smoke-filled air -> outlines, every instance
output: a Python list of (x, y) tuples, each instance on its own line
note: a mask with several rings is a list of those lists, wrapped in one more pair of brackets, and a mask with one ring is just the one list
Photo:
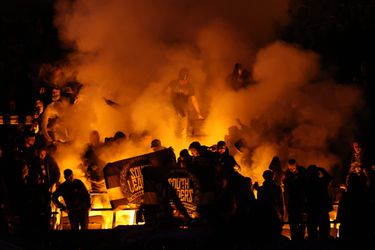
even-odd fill
[[(64, 118), (73, 139), (73, 144), (61, 148), (57, 157), (63, 169), (79, 163), (80, 154), (87, 143), (92, 130), (98, 130), (102, 141), (121, 130), (128, 137), (139, 137), (138, 143), (128, 140), (105, 153), (104, 160), (108, 162), (150, 152), (151, 139), (159, 138), (164, 146), (172, 146), (176, 154), (196, 139), (208, 147), (224, 139), (240, 165), (243, 174), (257, 180), (268, 166), (273, 156), (278, 155), (283, 163), (292, 156), (301, 165), (315, 164), (329, 169), (338, 163), (338, 156), (330, 151), (330, 144), (345, 134), (344, 126), (351, 122), (354, 112), (361, 108), (361, 91), (350, 85), (339, 85), (321, 68), (318, 54), (275, 39), (276, 31), (288, 23), (288, 0), (282, 0), (199, 1), (185, 0), (175, 1), (169, 0), (151, 1), (93, 0), (57, 1), (55, 21), (62, 43), (75, 49), (62, 65), (64, 72), (74, 72), (76, 78), (83, 86), (76, 101)], [(172, 106), (166, 90), (169, 83), (177, 77), (182, 67), (187, 67), (204, 120), (194, 120), (200, 124), (197, 136), (182, 140), (176, 139), (175, 132), (177, 115)], [(231, 74), (236, 63), (241, 64), (251, 72), (252, 84), (239, 90), (234, 90), (227, 84), (226, 77)]]

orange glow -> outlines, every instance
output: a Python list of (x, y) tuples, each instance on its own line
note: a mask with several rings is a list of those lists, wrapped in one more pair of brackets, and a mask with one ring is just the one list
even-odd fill
[(244, 175), (252, 178), (253, 183), (256, 181), (258, 181), (260, 185), (263, 181), (262, 175), (264, 171), (268, 169), (270, 163), (273, 157), (277, 154), (275, 149), (270, 145), (263, 145), (255, 149), (252, 159), (252, 165), (250, 166), (246, 166), (243, 172)]

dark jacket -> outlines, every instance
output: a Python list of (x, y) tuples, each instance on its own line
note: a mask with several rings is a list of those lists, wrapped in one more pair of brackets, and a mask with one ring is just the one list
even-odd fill
[(71, 183), (66, 181), (60, 185), (54, 193), (53, 192), (52, 198), (53, 202), (60, 208), (66, 208), (58, 199), (61, 195), (64, 199), (65, 203), (68, 210), (88, 210), (91, 205), (91, 200), (90, 195), (86, 187), (82, 181), (75, 178)]

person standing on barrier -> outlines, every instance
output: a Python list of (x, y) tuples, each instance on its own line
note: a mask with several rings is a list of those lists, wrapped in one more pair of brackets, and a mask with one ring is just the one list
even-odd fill
[(191, 82), (190, 83), (189, 70), (186, 68), (181, 68), (178, 75), (178, 79), (176, 79), (170, 82), (167, 88), (168, 93), (169, 92), (172, 105), (177, 115), (177, 121), (176, 136), (180, 138), (185, 138), (188, 134), (188, 124), (191, 114), (190, 115), (191, 106), (195, 111), (198, 119), (203, 119), (199, 105), (195, 94), (195, 90)]
[[(71, 230), (83, 230), (88, 229), (89, 215), (89, 210), (91, 206), (91, 200), (90, 195), (86, 187), (82, 181), (78, 179), (74, 179), (73, 175), (73, 171), (70, 169), (65, 169), (64, 174), (65, 182), (62, 183), (53, 194), (52, 197), (53, 202), (63, 211), (67, 211), (69, 220), (71, 226)], [(58, 199), (61, 197), (64, 199), (64, 204)]]

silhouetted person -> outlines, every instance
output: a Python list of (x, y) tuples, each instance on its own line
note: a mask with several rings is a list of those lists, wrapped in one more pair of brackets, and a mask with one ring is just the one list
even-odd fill
[(277, 219), (281, 225), (282, 222), (284, 217), (284, 203), (282, 193), (282, 189), (280, 185), (278, 185), (274, 179), (274, 172), (271, 170), (265, 170), (262, 175), (264, 179), (262, 186), (259, 186), (257, 190), (258, 191), (257, 196), (258, 201), (268, 207), (269, 207), (273, 208), (276, 213)]
[(179, 156), (177, 160), (177, 168), (187, 169), (188, 171), (191, 170), (192, 158), (190, 155), (188, 150), (186, 149), (182, 149), (179, 154)]
[(244, 68), (242, 64), (240, 63), (236, 63), (231, 74), (227, 76), (227, 80), (226, 78), (227, 83), (233, 90), (238, 91), (247, 87), (251, 84), (251, 78), (250, 71)]
[[(35, 156), (31, 162), (22, 161), (22, 179), (19, 200), (21, 224), (24, 230), (26, 239), (36, 243), (37, 244), (45, 244), (50, 227), (51, 211), (51, 192), (52, 182), (57, 182), (60, 174), (59, 169), (54, 169), (57, 165), (52, 166), (51, 162), (47, 162), (46, 155), (47, 154), (45, 149), (40, 150), (39, 157)], [(50, 174), (53, 176), (51, 180)]]
[(105, 183), (103, 170), (105, 163), (100, 157), (101, 150), (104, 144), (100, 140), (100, 135), (98, 131), (94, 130), (90, 132), (89, 142), (83, 154), (81, 158), (82, 158), (83, 163), (86, 168), (87, 175), (91, 185), (91, 192), (105, 192)]
[(221, 167), (221, 169), (219, 170), (226, 172), (226, 174), (230, 174), (234, 171), (240, 170), (240, 167), (233, 156), (229, 154), (229, 150), (224, 141), (220, 141), (217, 143), (216, 150), (216, 155), (215, 153), (217, 165)]
[(214, 148), (215, 162), (215, 181), (216, 185), (215, 200), (215, 211), (217, 218), (217, 223), (222, 224), (223, 227), (232, 226), (233, 221), (236, 220), (237, 206), (237, 202), (234, 184), (235, 167), (237, 164), (233, 156), (229, 154), (229, 150), (224, 141), (220, 141), (215, 145), (210, 148)]
[(281, 185), (281, 181), (283, 176), (283, 172), (282, 170), (280, 158), (278, 156), (274, 156), (272, 159), (268, 168), (274, 172), (273, 177), (277, 184), (280, 185)]
[(15, 153), (15, 159), (18, 161), (24, 161), (28, 164), (32, 164), (35, 160), (37, 155), (37, 149), (35, 145), (36, 137), (34, 132), (29, 130), (25, 130), (24, 132), (22, 144), (16, 148)]
[(38, 184), (43, 185), (51, 192), (53, 189), (53, 187), (59, 183), (60, 175), (60, 169), (55, 159), (48, 153), (46, 148), (43, 148), (39, 150), (39, 152), (37, 166), (37, 175), (38, 181), (37, 179)]
[(156, 225), (160, 223), (170, 221), (172, 218), (172, 209), (169, 204), (168, 197), (168, 184), (166, 177), (170, 170), (176, 168), (176, 158), (173, 151), (170, 147), (169, 149), (159, 150), (152, 155), (150, 159), (150, 165), (141, 169), (144, 182), (144, 200), (137, 213), (138, 219), (142, 213), (146, 225)]
[(272, 170), (265, 170), (262, 175), (264, 179), (264, 181), (262, 185), (258, 187), (254, 183), (254, 187), (257, 191), (257, 211), (258, 233), (258, 237), (264, 240), (273, 240), (278, 239), (281, 235), (282, 229), (282, 225), (284, 213), (284, 207), (282, 194), (282, 190), (281, 186), (277, 184), (274, 180), (274, 174)]
[(215, 180), (215, 175), (214, 154), (210, 151), (209, 151), (207, 146), (201, 145), (199, 141), (194, 141), (189, 145), (188, 149), (192, 157), (192, 164), (191, 171), (197, 178), (200, 184), (201, 190), (200, 204), (198, 206), (197, 210), (200, 215), (200, 218), (205, 221), (212, 221), (213, 217), (214, 202)]
[(127, 139), (127, 137), (125, 133), (121, 131), (117, 131), (114, 135), (113, 140), (114, 138), (114, 141), (119, 143), (119, 145), (122, 141)]
[(150, 165), (141, 169), (142, 173), (144, 185), (144, 195), (143, 202), (139, 208), (138, 217), (143, 215), (145, 224), (148, 225), (156, 225), (160, 223), (161, 217), (162, 208), (161, 204), (162, 200), (163, 167), (159, 158), (157, 157), (152, 157), (150, 160)]
[(199, 105), (195, 94), (195, 90), (192, 83), (190, 82), (189, 71), (187, 68), (181, 68), (178, 75), (178, 78), (170, 82), (167, 88), (167, 90), (169, 93), (172, 105), (177, 115), (177, 122), (176, 135), (180, 138), (185, 138), (188, 134), (188, 122), (192, 119), (192, 115), (190, 110), (194, 110), (198, 119), (203, 119)]
[[(82, 181), (78, 179), (74, 179), (73, 175), (73, 171), (70, 169), (65, 169), (64, 174), (65, 182), (62, 183), (53, 194), (52, 197), (53, 202), (63, 211), (67, 210), (69, 221), (71, 226), (71, 230), (84, 230), (88, 228), (89, 216), (89, 210), (91, 206), (91, 200), (90, 195), (86, 187)], [(59, 197), (61, 197), (64, 199), (64, 203), (60, 202)]]
[(3, 153), (3, 149), (4, 148), (0, 147), (0, 241), (2, 240), (6, 240), (9, 236), (9, 232), (8, 221), (6, 215), (6, 209), (9, 209), (8, 201), (8, 197), (9, 193), (8, 192), (8, 188), (5, 180), (6, 176), (4, 173), (5, 162)]
[(154, 152), (157, 151), (165, 149), (167, 147), (164, 147), (159, 139), (156, 139), (152, 140), (151, 144), (151, 148)]
[(338, 210), (337, 215), (337, 220), (340, 224), (339, 231), (339, 238), (343, 240), (350, 240), (361, 241), (371, 239), (372, 235), (371, 234), (373, 225), (369, 224), (372, 220), (373, 212), (369, 210), (370, 206), (370, 199), (369, 199), (365, 184), (361, 180), (360, 176), (355, 173), (350, 173), (347, 180), (347, 190), (343, 193), (339, 202)]
[(304, 167), (297, 165), (296, 159), (289, 159), (287, 164), (288, 168), (285, 173), (283, 180), (284, 188), (285, 201), (289, 224), (290, 225), (291, 239), (294, 240), (303, 240), (304, 238), (306, 226), (306, 196), (304, 187), (304, 181), (306, 169)]
[(318, 167), (315, 165), (309, 165), (306, 171), (305, 183), (306, 187), (307, 209), (307, 225), (308, 239), (313, 240), (325, 240), (329, 239), (330, 235), (330, 223), (329, 212), (333, 210), (332, 202), (328, 191), (328, 187), (333, 177), (323, 168)]
[[(368, 168), (368, 196), (370, 200), (370, 211), (375, 211), (375, 164), (373, 163), (372, 162), (371, 167)], [(370, 220), (370, 224), (373, 225), (375, 224), (375, 215), (372, 214)], [(375, 235), (375, 230), (373, 227), (372, 231), (372, 235)]]

